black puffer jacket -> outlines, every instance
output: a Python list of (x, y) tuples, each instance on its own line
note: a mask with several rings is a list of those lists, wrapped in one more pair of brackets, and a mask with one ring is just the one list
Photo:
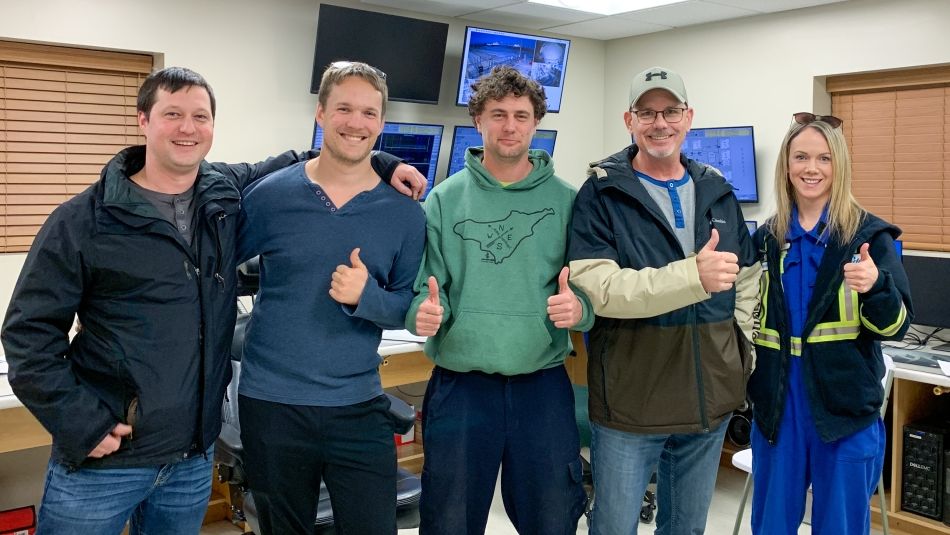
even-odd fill
[[(131, 188), (128, 178), (144, 166), (144, 146), (123, 149), (104, 169), (99, 181), (55, 210), (36, 237), (16, 285), (3, 327), (2, 341), (10, 367), (9, 378), (15, 394), (53, 436), (53, 459), (70, 466), (144, 466), (171, 462), (208, 449), (220, 431), (222, 397), (230, 379), (229, 350), (236, 316), (235, 269), (236, 215), (240, 209), (241, 190), (254, 179), (312, 155), (288, 152), (256, 165), (201, 164), (195, 186), (195, 218), (193, 247), (189, 247), (171, 224), (161, 218), (155, 208)], [(123, 440), (120, 450), (99, 460), (85, 457), (119, 421), (134, 425), (132, 440)], [(70, 342), (66, 336), (77, 313), (83, 330)]]

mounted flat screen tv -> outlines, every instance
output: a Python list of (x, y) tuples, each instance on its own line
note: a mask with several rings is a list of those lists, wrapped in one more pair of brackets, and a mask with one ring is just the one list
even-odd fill
[(467, 27), (465, 35), (460, 78), (456, 101), (456, 105), (467, 106), (471, 91), (472, 84), (489, 73), (493, 67), (501, 65), (510, 65), (525, 75), (535, 80), (544, 88), (548, 103), (548, 111), (555, 113), (560, 110), (566, 73), (565, 69), (570, 46), (569, 40), (529, 35), (497, 30)]
[[(474, 126), (455, 126), (453, 135), (447, 177), (464, 168), (465, 162), (465, 155), (467, 148), (472, 147), (483, 146), (483, 141), (481, 135)], [(553, 154), (557, 134), (557, 130), (545, 130), (537, 129), (529, 148), (546, 150), (549, 154)]]
[(433, 104), (437, 104), (439, 99), (448, 28), (448, 24), (324, 4), (319, 6), (318, 23), (310, 92), (318, 93), (323, 72), (330, 63), (342, 60), (363, 61), (386, 73), (390, 100)]
[[(427, 178), (427, 187), (423, 199), (433, 187), (435, 182), (435, 175), (443, 131), (443, 125), (387, 122), (374, 147), (375, 150), (382, 150), (398, 157), (414, 167)], [(323, 130), (315, 121), (312, 148), (322, 148), (323, 142)]]
[(687, 157), (710, 165), (719, 170), (733, 187), (735, 195), (740, 203), (757, 203), (759, 199), (757, 187), (753, 126), (739, 126), (737, 127), (707, 128), (693, 128), (687, 134), (681, 150)]

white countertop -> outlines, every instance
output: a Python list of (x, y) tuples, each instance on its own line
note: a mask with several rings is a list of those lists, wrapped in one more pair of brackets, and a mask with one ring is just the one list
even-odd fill
[(908, 369), (899, 367), (894, 367), (894, 377), (933, 385), (937, 386), (950, 387), (950, 377), (944, 375)]

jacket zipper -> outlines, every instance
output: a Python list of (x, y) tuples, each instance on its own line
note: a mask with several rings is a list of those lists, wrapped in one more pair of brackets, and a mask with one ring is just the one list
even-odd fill
[(698, 315), (696, 311), (696, 305), (690, 305), (690, 322), (692, 334), (692, 341), (694, 356), (694, 362), (697, 384), (699, 407), (702, 429), (704, 433), (710, 431), (705, 404), (705, 392), (701, 366), (701, 355), (698, 328), (697, 322), (698, 320)]
[(219, 290), (223, 291), (225, 286), (225, 281), (220, 272), (221, 259), (223, 254), (223, 250), (220, 237), (222, 224), (227, 215), (223, 210), (217, 214), (217, 224), (215, 230), (216, 258), (214, 268), (214, 277), (219, 285)]
[(606, 421), (611, 421), (611, 415), (608, 392), (607, 391), (607, 372), (606, 368), (607, 362), (607, 341), (610, 337), (606, 335), (600, 352), (601, 368), (601, 379), (605, 413), (604, 416)]
[[(791, 344), (789, 335), (786, 327), (782, 325), (779, 351), (782, 364), (780, 370), (780, 375), (777, 387), (777, 401), (775, 405), (773, 415), (773, 427), (767, 440), (771, 446), (776, 445), (780, 417), (784, 409), (786, 382), (791, 357), (790, 350)], [(777, 258), (773, 263), (772, 259), (768, 259), (770, 281), (769, 286), (770, 291), (777, 286), (781, 289), (782, 301), (778, 302), (775, 295), (769, 297), (769, 302), (779, 306), (782, 311), (787, 326), (788, 322), (788, 310), (784, 303), (784, 288), (781, 276), (783, 260), (780, 251)], [(777, 282), (773, 274), (773, 265), (778, 274)], [(775, 315), (769, 314), (779, 322), (779, 316)], [(775, 325), (777, 331), (780, 325)], [(773, 249), (778, 250), (777, 246)]]

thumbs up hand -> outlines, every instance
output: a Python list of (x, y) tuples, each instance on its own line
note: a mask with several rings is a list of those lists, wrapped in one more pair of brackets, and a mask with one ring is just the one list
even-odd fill
[(583, 310), (580, 302), (568, 284), (569, 272), (569, 267), (563, 267), (558, 276), (558, 292), (547, 299), (547, 312), (550, 320), (554, 323), (555, 327), (562, 328), (570, 328), (579, 323), (582, 318)]
[(433, 275), (427, 278), (428, 288), (428, 297), (422, 302), (417, 310), (416, 319), (416, 333), (420, 336), (434, 336), (437, 332), (442, 322), (443, 308), (440, 304), (439, 289), (437, 280)]
[(877, 280), (879, 275), (879, 271), (869, 253), (869, 243), (864, 243), (860, 248), (859, 253), (852, 262), (844, 265), (844, 279), (846, 284), (853, 290), (859, 293), (864, 293), (868, 292)]
[(332, 276), (331, 285), (329, 293), (331, 297), (339, 303), (357, 306), (369, 276), (368, 271), (359, 256), (360, 248), (355, 248), (350, 255), (350, 267), (344, 264), (338, 265)]
[(713, 228), (710, 239), (699, 252), (696, 259), (697, 267), (702, 286), (707, 293), (726, 291), (732, 288), (739, 272), (738, 259), (734, 253), (716, 251), (719, 241), (718, 229)]

